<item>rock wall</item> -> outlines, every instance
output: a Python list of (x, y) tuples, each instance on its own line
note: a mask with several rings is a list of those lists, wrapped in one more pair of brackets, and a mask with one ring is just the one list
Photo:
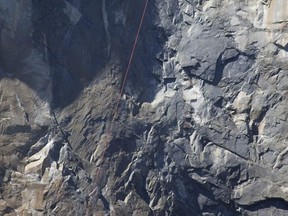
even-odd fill
[(287, 124), (288, 58), (288, 3), (284, 0), (150, 0), (128, 78), (115, 120), (113, 118), (118, 101), (120, 89), (145, 1), (125, 0), (102, 1), (82, 0), (53, 0), (47, 1), (25, 0), (1, 0), (0, 5), (0, 131), (0, 215), (167, 215), (244, 216), (288, 215), (287, 177), (288, 169)]

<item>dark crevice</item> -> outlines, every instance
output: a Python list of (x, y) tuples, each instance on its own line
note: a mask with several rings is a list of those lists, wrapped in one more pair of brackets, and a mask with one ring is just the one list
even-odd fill
[(51, 109), (51, 113), (54, 119), (55, 123), (59, 129), (63, 137), (63, 138), (67, 143), (71, 149), (73, 149), (71, 144), (68, 138), (68, 134), (64, 132), (64, 131), (59, 123), (55, 113), (53, 109)]
[(145, 187), (146, 178), (143, 176), (138, 175), (135, 179), (134, 186), (136, 193), (140, 196), (143, 201), (149, 205), (150, 199), (149, 195)]
[(170, 83), (174, 83), (176, 80), (176, 78), (164, 78), (164, 85), (166, 85)]
[(99, 198), (100, 198), (103, 204), (106, 211), (110, 211), (110, 205), (106, 198), (101, 194), (100, 194)]
[(212, 85), (217, 86), (220, 82), (221, 81), (223, 76), (223, 72), (225, 67), (228, 63), (234, 62), (238, 60), (240, 55), (239, 53), (234, 57), (225, 61), (226, 62), (222, 62), (222, 56), (223, 54), (224, 53), (220, 54), (217, 60), (216, 65), (216, 69), (214, 79), (211, 83)]
[(240, 158), (241, 158), (246, 161), (248, 160), (248, 158), (243, 156), (232, 150), (231, 150), (228, 148), (219, 144), (213, 143), (214, 145), (218, 146), (218, 147), (228, 151), (233, 154), (239, 157)]
[(266, 198), (268, 199), (258, 201), (258, 202), (248, 205), (238, 205), (242, 208), (249, 211), (257, 211), (261, 209), (268, 208), (276, 207), (275, 208), (277, 209), (288, 210), (288, 202), (282, 198)]
[(4, 134), (9, 135), (11, 135), (19, 133), (30, 133), (31, 131), (31, 126), (29, 125), (16, 125), (14, 126), (9, 126), (5, 129)]
[(220, 54), (216, 62), (216, 67), (214, 77), (215, 78), (211, 81), (207, 79), (204, 79), (200, 76), (203, 74), (198, 75), (192, 74), (188, 72), (190, 68), (193, 68), (194, 70), (201, 66), (202, 65), (198, 64), (196, 66), (192, 67), (188, 67), (184, 68), (184, 70), (189, 77), (195, 77), (195, 78), (203, 80), (204, 82), (205, 83), (216, 86), (219, 84), (223, 77), (223, 74), (225, 66), (230, 63), (235, 62), (239, 59), (240, 56), (244, 56), (249, 58), (247, 59), (255, 60), (255, 55), (253, 54), (249, 54), (241, 52), (238, 49), (237, 52), (238, 52), (236, 56), (228, 59), (224, 61), (222, 61), (222, 58), (224, 51)]
[(217, 60), (216, 65), (216, 69), (214, 79), (210, 84), (216, 86), (219, 84), (223, 77), (224, 68), (230, 63), (238, 61), (241, 55), (242, 56), (246, 57), (250, 60), (254, 61), (256, 58), (254, 53), (250, 54), (245, 53), (238, 50), (235, 51), (237, 51), (237, 55), (234, 57), (228, 59), (224, 61), (222, 61), (222, 58), (223, 54), (225, 51), (220, 54)]
[(53, 211), (56, 207), (58, 203), (59, 202), (56, 202), (54, 203), (50, 206), (51, 211), (52, 209)]
[(220, 97), (214, 104), (215, 107), (222, 109), (223, 108), (224, 98), (222, 97)]
[(281, 44), (274, 43), (275, 46), (280, 49), (285, 50), (283, 51), (288, 52), (288, 44), (284, 45), (286, 46), (279, 45)]

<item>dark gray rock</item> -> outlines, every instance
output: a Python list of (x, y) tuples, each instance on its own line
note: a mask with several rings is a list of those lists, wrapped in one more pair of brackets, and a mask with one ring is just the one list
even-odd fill
[(119, 94), (140, 20), (145, 1), (105, 1), (81, 1), (55, 0), (47, 1), (1, 0), (0, 5), (0, 79), (0, 213), (4, 215), (179, 215), (233, 216), (238, 215), (288, 215), (287, 148), (287, 80), (287, 38), (286, 25), (288, 18), (285, 0), (259, 1), (179, 0), (149, 1), (146, 14), (122, 95)]

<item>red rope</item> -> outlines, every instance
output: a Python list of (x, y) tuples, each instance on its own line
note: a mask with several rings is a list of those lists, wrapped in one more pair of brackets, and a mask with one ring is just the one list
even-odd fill
[(130, 69), (131, 65), (134, 55), (138, 40), (139, 36), (142, 26), (145, 16), (147, 8), (148, 2), (150, 0), (146, 0), (142, 15), (140, 23), (138, 27), (138, 29), (133, 46), (130, 56), (128, 64), (126, 69), (125, 74), (122, 85), (120, 91), (119, 97), (116, 105), (111, 124), (110, 129), (108, 134), (111, 135), (113, 128), (116, 116), (117, 116), (120, 103), (122, 95), (123, 95), (125, 86), (127, 81), (127, 79)]

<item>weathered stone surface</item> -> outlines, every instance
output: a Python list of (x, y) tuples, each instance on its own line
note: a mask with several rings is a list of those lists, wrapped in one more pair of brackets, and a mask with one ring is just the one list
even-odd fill
[(132, 0), (96, 1), (84, 1), (52, 0), (48, 1), (2, 0), (0, 4), (0, 197), (0, 215), (167, 215), (244, 216), (288, 215), (288, 159), (287, 136), (288, 47), (288, 3), (284, 0), (233, 0), (229, 1), (211, 0), (159, 0), (149, 1), (147, 11), (123, 94), (119, 93), (145, 2)]

